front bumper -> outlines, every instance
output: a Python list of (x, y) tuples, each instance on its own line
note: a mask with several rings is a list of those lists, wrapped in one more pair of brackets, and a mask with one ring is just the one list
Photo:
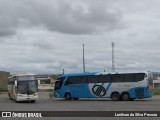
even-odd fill
[(17, 96), (17, 99), (15, 100), (20, 101), (27, 101), (34, 100), (38, 100), (38, 95), (35, 96), (31, 95), (27, 95), (25, 96)]

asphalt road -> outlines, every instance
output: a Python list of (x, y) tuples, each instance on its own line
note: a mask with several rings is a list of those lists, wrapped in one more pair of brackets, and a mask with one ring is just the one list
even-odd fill
[[(0, 111), (160, 111), (160, 96), (154, 96), (151, 98), (137, 100), (131, 101), (113, 101), (110, 99), (80, 99), (76, 101), (74, 100), (70, 101), (66, 101), (63, 99), (58, 99), (52, 98), (52, 100), (49, 96), (49, 93), (45, 93), (41, 92), (40, 94), (39, 92), (39, 100), (34, 103), (30, 103), (24, 102), (17, 103), (14, 101), (9, 99), (7, 95), (8, 94), (1, 94), (0, 97)], [(111, 118), (116, 120), (120, 119), (124, 119), (124, 118), (124, 117), (120, 118)], [(87, 118), (88, 120), (91, 119), (98, 119), (96, 118)], [(136, 120), (140, 119), (144, 119), (142, 118), (136, 118)], [(153, 119), (157, 120), (160, 118), (154, 118)], [(59, 118), (53, 118), (56, 119), (61, 119)], [(144, 118), (147, 119), (152, 119), (150, 118)], [(46, 119), (50, 119), (52, 118), (48, 118)], [(81, 119), (83, 118), (79, 118), (77, 119)], [(75, 118), (70, 118), (72, 119), (74, 119)], [(68, 119), (70, 119), (69, 118), (65, 118)], [(125, 118), (125, 119), (129, 119), (127, 118)], [(133, 119), (135, 118), (130, 118)]]

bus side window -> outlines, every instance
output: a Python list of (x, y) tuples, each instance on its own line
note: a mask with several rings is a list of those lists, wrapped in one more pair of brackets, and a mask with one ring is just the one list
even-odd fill
[(144, 79), (145, 75), (144, 73), (136, 73), (135, 76), (135, 80), (136, 82), (141, 81)]
[(116, 77), (116, 82), (123, 82), (123, 74), (117, 74)]
[(99, 83), (105, 83), (106, 82), (106, 78), (105, 75), (100, 75), (99, 78)]
[(85, 83), (89, 83), (89, 81), (88, 76), (85, 76), (84, 79), (85, 79)]
[(110, 83), (111, 81), (111, 75), (105, 75), (106, 81), (106, 83)]
[(76, 84), (85, 84), (89, 82), (89, 80), (87, 76), (77, 76), (76, 79)]
[(123, 82), (135, 82), (135, 75), (133, 74), (124, 74), (123, 77), (124, 77)]
[(69, 77), (68, 78), (66, 81), (65, 85), (67, 85), (72, 84)]
[(65, 85), (76, 84), (77, 84), (76, 77), (71, 76), (69, 77), (68, 78), (66, 81)]
[(86, 83), (85, 78), (84, 76), (80, 76), (80, 82), (81, 84), (85, 84)]
[(88, 76), (88, 83), (98, 83), (98, 76), (94, 75), (96, 76), (93, 75), (92, 76)]

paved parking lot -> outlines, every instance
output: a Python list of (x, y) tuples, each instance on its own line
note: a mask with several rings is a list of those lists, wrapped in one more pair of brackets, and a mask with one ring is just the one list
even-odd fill
[(54, 98), (50, 99), (49, 97), (49, 93), (45, 93), (41, 92), (40, 94), (39, 92), (39, 99), (37, 102), (33, 103), (29, 103), (25, 102), (17, 103), (16, 102), (9, 99), (7, 95), (8, 94), (4, 94), (0, 95), (0, 111), (160, 111), (160, 96), (154, 96), (151, 98), (144, 99), (132, 101), (113, 101), (109, 99), (82, 99), (75, 101), (74, 100), (70, 101), (66, 101), (63, 99), (56, 99)]
[(50, 99), (49, 97), (49, 93), (46, 93), (43, 92), (39, 93), (39, 99), (37, 102), (33, 103), (25, 103), (27, 102), (16, 103), (16, 102), (9, 99), (7, 95), (8, 94), (4, 94), (0, 95), (0, 110), (18, 110), (16, 111), (23, 110), (32, 111), (36, 110), (41, 111), (82, 111), (84, 110), (89, 111), (131, 111), (159, 111), (160, 109), (160, 96), (154, 96), (151, 98), (143, 99), (132, 101), (113, 101), (110, 99), (80, 99), (76, 101), (72, 100), (73, 101), (66, 101), (63, 99), (54, 99), (56, 98)]

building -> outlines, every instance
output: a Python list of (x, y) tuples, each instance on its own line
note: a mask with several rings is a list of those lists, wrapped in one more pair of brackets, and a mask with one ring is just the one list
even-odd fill
[(10, 76), (10, 72), (0, 71), (0, 89), (3, 90), (7, 90), (8, 78)]
[(56, 78), (60, 75), (43, 74), (39, 75), (36, 75), (37, 79), (41, 82), (40, 83), (38, 87), (38, 89), (54, 89), (54, 85)]
[(160, 88), (160, 73), (158, 72), (154, 72), (152, 73), (153, 75), (153, 89), (158, 88)]
[(160, 79), (156, 79), (158, 80), (153, 80), (153, 88), (160, 88)]

